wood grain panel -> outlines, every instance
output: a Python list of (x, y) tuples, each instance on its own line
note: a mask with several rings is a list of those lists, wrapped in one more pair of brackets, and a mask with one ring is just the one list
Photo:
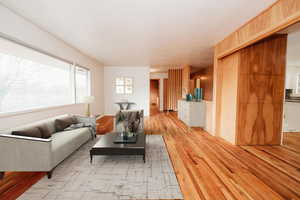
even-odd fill
[(238, 126), (237, 137), (237, 144), (242, 145), (279, 145), (281, 141), (281, 136), (282, 118), (284, 94), (285, 66), (287, 42), (287, 35), (276, 35), (269, 38), (244, 49), (239, 51), (240, 52), (240, 68), (238, 94), (238, 106), (237, 122)]
[(221, 93), (220, 100), (221, 104), (220, 109), (220, 131), (219, 136), (223, 138), (233, 144), (236, 144), (236, 124), (237, 108), (238, 86), (238, 79), (240, 63), (240, 53), (236, 52), (235, 54), (226, 57), (222, 59), (220, 63), (220, 67), (222, 71)]
[(168, 99), (167, 97), (168, 103), (166, 107), (168, 111), (169, 110), (177, 111), (177, 104), (178, 100), (182, 98), (182, 69), (169, 69), (168, 72), (168, 88), (167, 86), (168, 93), (167, 91)]
[(248, 22), (236, 31), (231, 34), (222, 41), (216, 45), (217, 57), (221, 58), (234, 52), (238, 50), (248, 46), (281, 30), (289, 26), (290, 25), (300, 21), (300, 0), (279, 0), (259, 15), (254, 18)]
[(279, 145), (281, 141), (282, 113), (282, 104), (266, 103), (240, 103), (238, 106), (238, 115), (237, 122), (238, 126), (237, 137), (237, 145)]
[[(287, 35), (275, 35), (271, 37), (241, 50), (218, 61), (217, 68), (217, 72), (221, 74), (218, 77), (218, 81), (217, 110), (219, 117), (217, 117), (217, 135), (233, 143), (234, 139), (232, 133), (234, 133), (233, 126), (236, 123), (235, 140), (235, 144), (242, 145), (279, 145), (281, 141), (281, 132), (284, 92), (285, 70), (286, 51)], [(238, 69), (238, 77), (230, 76), (236, 72), (231, 69), (236, 65)], [(238, 80), (238, 84), (232, 84), (231, 87), (226, 87), (232, 79)], [(229, 100), (228, 95), (234, 99)], [(237, 93), (231, 92), (237, 89)], [(236, 63), (234, 60), (238, 60)]]
[(186, 96), (186, 94), (191, 93), (190, 86), (190, 81), (189, 83), (190, 79), (191, 67), (188, 65), (184, 65), (182, 69), (182, 98), (185, 98)]
[[(214, 71), (213, 66), (209, 66), (199, 71), (192, 74), (191, 75), (191, 80), (193, 80), (195, 85), (196, 79), (200, 78), (200, 83), (201, 87), (203, 90), (203, 99), (207, 101), (212, 101), (213, 99), (213, 75)], [(191, 92), (193, 93), (195, 86), (194, 87), (191, 87)]]
[(168, 109), (169, 98), (168, 91), (168, 79), (164, 79), (163, 82), (163, 88), (164, 86), (163, 91), (163, 109), (164, 111)]

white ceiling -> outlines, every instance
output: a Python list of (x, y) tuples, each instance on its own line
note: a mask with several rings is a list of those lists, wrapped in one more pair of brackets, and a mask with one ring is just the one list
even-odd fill
[(153, 65), (158, 66), (188, 64), (195, 66), (205, 66), (211, 64), (213, 60), (213, 46), (219, 41), (277, 0), (87, 0), (0, 0), (4, 5), (19, 14), (61, 39), (90, 56), (95, 58), (106, 65), (130, 66)]

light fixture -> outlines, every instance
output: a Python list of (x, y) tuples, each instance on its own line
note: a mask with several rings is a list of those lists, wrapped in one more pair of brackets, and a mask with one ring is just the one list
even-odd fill
[(83, 102), (86, 103), (86, 116), (89, 117), (90, 117), (91, 113), (90, 112), (90, 104), (94, 102), (95, 98), (94, 96), (87, 96), (83, 98)]

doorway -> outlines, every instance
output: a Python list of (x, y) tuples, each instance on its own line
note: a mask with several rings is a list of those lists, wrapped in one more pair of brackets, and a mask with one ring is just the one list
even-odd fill
[(280, 32), (283, 34), (288, 34), (287, 47), (286, 63), (285, 84), (285, 98), (283, 110), (284, 110), (283, 129), (283, 137), (282, 144), (287, 148), (293, 151), (300, 153), (300, 122), (299, 118), (300, 110), (300, 56), (299, 52), (300, 48), (300, 23), (297, 23)]
[(158, 113), (160, 109), (160, 104), (159, 91), (159, 79), (150, 79), (150, 115), (154, 115)]

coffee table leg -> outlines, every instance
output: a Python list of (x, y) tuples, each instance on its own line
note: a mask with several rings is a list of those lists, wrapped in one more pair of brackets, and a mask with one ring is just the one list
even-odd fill
[(92, 165), (93, 156), (94, 155), (90, 154), (90, 162)]
[(143, 158), (144, 164), (146, 161), (145, 154), (144, 153)]

